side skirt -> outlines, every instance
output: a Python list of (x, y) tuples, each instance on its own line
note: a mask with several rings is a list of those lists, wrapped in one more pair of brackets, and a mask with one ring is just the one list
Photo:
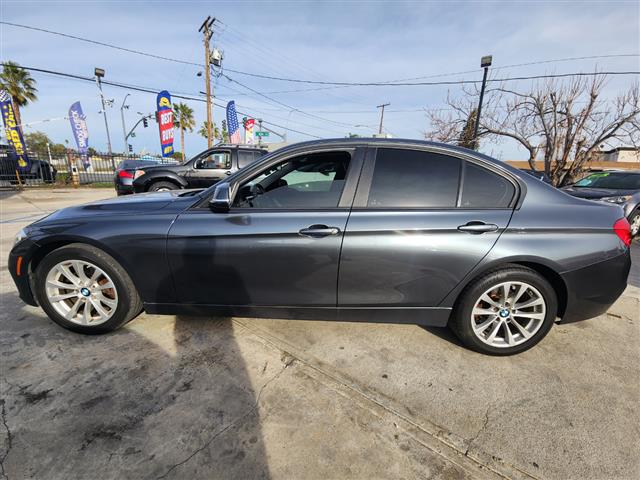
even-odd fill
[(404, 308), (386, 307), (371, 308), (367, 307), (356, 307), (340, 308), (328, 307), (244, 306), (225, 305), (145, 303), (144, 308), (147, 313), (153, 314), (205, 316), (245, 317), (285, 319), (360, 322), (408, 324), (443, 327), (447, 325), (452, 308), (409, 307)]

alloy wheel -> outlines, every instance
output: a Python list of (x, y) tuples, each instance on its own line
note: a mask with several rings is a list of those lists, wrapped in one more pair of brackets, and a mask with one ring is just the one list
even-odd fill
[(475, 303), (470, 318), (474, 334), (484, 343), (493, 347), (506, 348), (517, 346), (525, 342), (535, 335), (543, 324), (546, 314), (546, 303), (541, 293), (533, 286), (524, 282), (510, 281), (498, 284), (485, 291)]
[(79, 260), (65, 260), (55, 265), (47, 274), (45, 288), (47, 298), (52, 307), (65, 319), (75, 324), (92, 326), (104, 323), (112, 317), (118, 307), (118, 298), (117, 291), (113, 282), (106, 272), (90, 262)]
[(637, 236), (640, 231), (640, 212), (635, 214), (632, 218), (630, 222), (630, 229), (632, 237)]

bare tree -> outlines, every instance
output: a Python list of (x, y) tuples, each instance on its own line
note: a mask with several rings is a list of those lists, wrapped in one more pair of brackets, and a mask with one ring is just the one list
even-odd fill
[[(637, 83), (611, 101), (602, 99), (602, 90), (606, 80), (604, 75), (596, 75), (591, 78), (581, 77), (566, 83), (551, 80), (538, 84), (526, 92), (507, 88), (503, 85), (488, 91), (479, 128), (479, 137), (495, 142), (500, 138), (509, 138), (517, 142), (527, 150), (531, 169), (537, 170), (537, 162), (542, 160), (545, 171), (557, 186), (580, 174), (597, 155), (601, 145), (627, 144), (636, 146), (640, 141), (640, 90)], [(436, 110), (428, 112), (428, 117), (431, 122), (431, 130), (425, 134), (425, 138), (454, 143), (461, 135), (463, 128), (477, 106), (478, 90), (464, 89), (461, 96), (454, 98), (448, 95), (447, 102), (450, 109), (446, 112)]]

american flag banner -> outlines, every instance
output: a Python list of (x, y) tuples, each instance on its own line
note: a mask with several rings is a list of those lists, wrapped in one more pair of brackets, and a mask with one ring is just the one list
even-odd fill
[(229, 101), (227, 105), (226, 111), (227, 119), (227, 125), (230, 143), (235, 144), (241, 143), (240, 130), (234, 101)]

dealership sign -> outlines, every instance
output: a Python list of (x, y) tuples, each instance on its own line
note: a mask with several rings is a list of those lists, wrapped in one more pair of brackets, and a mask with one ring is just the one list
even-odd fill
[(174, 138), (174, 131), (173, 112), (171, 102), (171, 97), (168, 91), (165, 90), (160, 92), (157, 97), (157, 109), (156, 116), (159, 128), (162, 156), (165, 157), (170, 157), (174, 152), (173, 144)]
[(248, 144), (253, 144), (254, 136), (254, 130), (255, 120), (252, 118), (248, 118), (245, 122), (245, 143)]
[(83, 165), (86, 171), (91, 166), (87, 155), (89, 144), (89, 138), (85, 114), (84, 116), (80, 102), (79, 101), (72, 104), (69, 109), (69, 119), (72, 131), (80, 154), (82, 159)]
[(19, 171), (29, 171), (31, 166), (26, 150), (26, 146), (22, 134), (21, 129), (17, 124), (11, 97), (5, 90), (0, 90), (0, 108), (5, 128), (5, 132), (9, 144), (12, 148), (17, 158), (17, 166)]

